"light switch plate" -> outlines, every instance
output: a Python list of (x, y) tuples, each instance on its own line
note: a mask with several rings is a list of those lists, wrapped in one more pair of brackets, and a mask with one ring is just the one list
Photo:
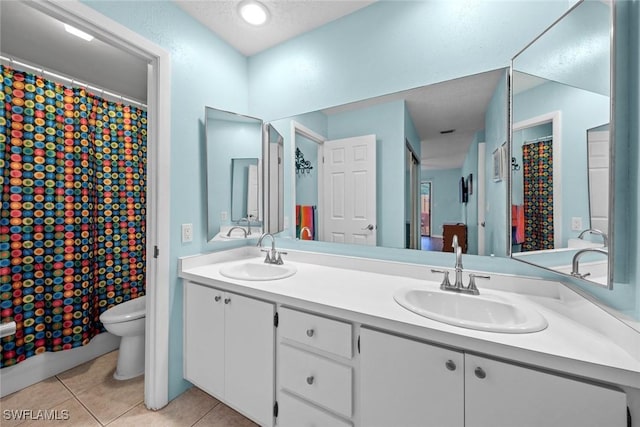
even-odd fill
[(583, 229), (582, 222), (582, 218), (580, 217), (572, 217), (571, 223), (571, 227), (572, 231), (580, 231)]
[(190, 223), (186, 224), (182, 224), (181, 228), (182, 234), (182, 239), (181, 239), (183, 243), (192, 242), (193, 240), (193, 225)]

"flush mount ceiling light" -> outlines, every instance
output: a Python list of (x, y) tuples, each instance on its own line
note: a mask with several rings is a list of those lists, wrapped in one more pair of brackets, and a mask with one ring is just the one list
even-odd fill
[(71, 34), (80, 38), (86, 41), (90, 41), (94, 38), (93, 36), (74, 27), (67, 24), (64, 24), (65, 30)]
[(248, 23), (255, 26), (259, 26), (264, 24), (268, 19), (269, 15), (268, 10), (265, 5), (257, 1), (253, 0), (246, 0), (239, 3), (238, 10), (242, 18)]

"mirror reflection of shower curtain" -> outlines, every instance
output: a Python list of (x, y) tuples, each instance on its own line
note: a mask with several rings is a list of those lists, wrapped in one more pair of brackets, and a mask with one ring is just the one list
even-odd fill
[(554, 248), (553, 178), (552, 139), (523, 144), (523, 181), (525, 236), (524, 242), (522, 246), (522, 251), (534, 251)]

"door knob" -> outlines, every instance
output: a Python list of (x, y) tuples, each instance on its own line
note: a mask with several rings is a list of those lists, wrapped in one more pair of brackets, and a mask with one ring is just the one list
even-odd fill
[(307, 384), (312, 385), (314, 381), (314, 376), (310, 376), (306, 378), (306, 380)]
[(221, 300), (221, 296), (219, 295), (218, 295), (214, 297), (214, 299), (217, 303), (218, 302)]
[(481, 367), (477, 367), (474, 372), (477, 378), (482, 379), (483, 379), (486, 377), (486, 373)]
[(451, 371), (455, 371), (457, 366), (453, 360), (447, 360), (447, 361), (445, 364), (446, 368)]
[(314, 329), (309, 329), (307, 330), (306, 331), (306, 335), (309, 337), (313, 337), (314, 333)]
[(368, 225), (362, 228), (362, 230), (367, 230), (371, 231), (375, 229), (375, 226), (372, 224), (368, 224)]
[(225, 304), (229, 304), (231, 302), (231, 298), (225, 298), (224, 302)]

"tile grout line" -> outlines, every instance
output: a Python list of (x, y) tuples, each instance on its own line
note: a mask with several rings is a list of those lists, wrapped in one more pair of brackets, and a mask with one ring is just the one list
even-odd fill
[(72, 396), (87, 412), (99, 425), (104, 427), (105, 426), (91, 411), (81, 400), (56, 374), (55, 378), (70, 392)]
[(217, 404), (216, 404), (208, 411), (193, 423), (190, 427), (192, 427), (194, 426), (204, 418), (211, 412), (220, 405), (223, 403), (216, 399), (217, 400)]
[(117, 417), (106, 424), (102, 424), (103, 426), (104, 427), (105, 427), (113, 423), (135, 409), (141, 405), (144, 405), (144, 400), (143, 400)]

